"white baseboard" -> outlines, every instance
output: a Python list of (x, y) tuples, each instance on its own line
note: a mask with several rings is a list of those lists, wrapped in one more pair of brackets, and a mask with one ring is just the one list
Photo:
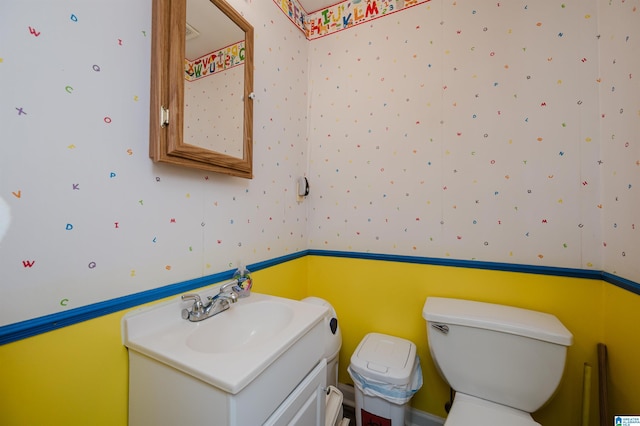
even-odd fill
[(342, 392), (343, 396), (343, 404), (355, 408), (355, 395), (354, 386), (342, 383), (337, 384), (338, 389)]
[[(413, 408), (410, 408), (410, 414), (409, 425), (414, 426), (443, 426), (445, 419)], [(343, 393), (343, 404), (355, 408), (355, 395), (354, 386), (342, 383), (338, 383), (338, 389)]]
[(443, 426), (446, 419), (415, 409), (411, 408), (410, 426)]

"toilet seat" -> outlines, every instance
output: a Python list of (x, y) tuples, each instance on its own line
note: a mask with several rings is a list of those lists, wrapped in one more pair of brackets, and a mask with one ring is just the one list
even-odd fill
[(469, 425), (480, 426), (494, 426), (498, 425), (521, 426), (542, 426), (533, 420), (529, 413), (461, 393), (456, 393), (451, 410), (445, 422), (445, 426), (465, 426)]

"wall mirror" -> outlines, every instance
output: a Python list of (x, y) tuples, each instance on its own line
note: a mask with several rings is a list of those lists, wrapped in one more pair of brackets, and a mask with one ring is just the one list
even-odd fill
[(253, 26), (224, 0), (153, 0), (152, 25), (150, 144), (150, 157), (155, 161), (185, 166), (252, 179), (253, 97)]

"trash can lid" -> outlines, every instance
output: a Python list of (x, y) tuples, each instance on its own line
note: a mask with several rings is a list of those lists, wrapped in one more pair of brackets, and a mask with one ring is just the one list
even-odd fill
[(400, 385), (407, 385), (410, 381), (415, 363), (416, 347), (414, 343), (408, 340), (392, 336), (376, 333), (369, 333), (362, 340), (351, 357), (351, 368), (362, 376), (385, 383)]

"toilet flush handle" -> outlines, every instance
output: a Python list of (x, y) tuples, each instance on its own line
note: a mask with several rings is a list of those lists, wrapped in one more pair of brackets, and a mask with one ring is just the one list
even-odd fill
[(449, 333), (449, 329), (448, 325), (445, 324), (433, 323), (432, 322), (431, 327), (437, 330), (446, 335), (447, 334)]

